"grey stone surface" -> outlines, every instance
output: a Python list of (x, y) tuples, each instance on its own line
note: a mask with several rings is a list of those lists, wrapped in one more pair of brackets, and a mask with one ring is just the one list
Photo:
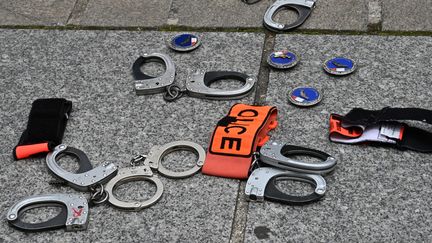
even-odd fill
[[(27, 159), (15, 162), (10, 154), (25, 127), (32, 102), (35, 98), (51, 97), (63, 97), (73, 101), (73, 111), (67, 126), (63, 142), (85, 151), (94, 165), (99, 165), (106, 161), (113, 162), (122, 167), (129, 166), (130, 158), (139, 153), (147, 153), (151, 146), (182, 139), (194, 141), (206, 147), (211, 133), (216, 123), (236, 101), (211, 101), (185, 97), (174, 103), (166, 103), (161, 95), (135, 96), (131, 73), (131, 65), (139, 55), (152, 52), (168, 53), (177, 65), (177, 82), (183, 82), (189, 70), (200, 68), (208, 70), (226, 70), (241, 71), (256, 76), (258, 72), (263, 35), (246, 33), (199, 33), (204, 37), (202, 47), (190, 53), (175, 53), (167, 48), (163, 40), (177, 33), (106, 31), (82, 31), (0, 30), (0, 96), (1, 125), (0, 130), (0, 152), (2, 165), (0, 169), (0, 206), (3, 218), (8, 208), (19, 199), (28, 195), (63, 192), (78, 193), (67, 187), (57, 188), (47, 183), (54, 178), (47, 172), (44, 158)], [(161, 201), (152, 207), (139, 212), (124, 212), (107, 205), (91, 208), (89, 230), (76, 233), (66, 233), (62, 230), (34, 234), (21, 232), (10, 227), (4, 219), (0, 225), (0, 240), (4, 242), (206, 242), (229, 242), (239, 182), (235, 180), (224, 179), (198, 174), (191, 178), (175, 180), (162, 177), (166, 190)], [(133, 183), (120, 187), (118, 194), (123, 198), (144, 198), (150, 188), (147, 183)], [(34, 218), (46, 211), (39, 210), (25, 218)], [(253, 94), (241, 101), (252, 103)]]
[(54, 0), (44, 1), (32, 0), (28, 1), (24, 0), (4, 0), (0, 2), (0, 25), (65, 25), (74, 6), (75, 1), (63, 0)]
[(367, 5), (369, 0), (351, 0), (345, 1), (329, 0), (327, 1), (316, 1), (316, 6), (311, 15), (304, 24), (299, 28), (304, 29), (335, 30), (351, 30), (364, 31), (367, 29), (368, 13)]
[[(270, 202), (258, 203), (249, 203), (248, 222), (246, 228), (245, 242), (412, 242), (428, 242), (432, 240), (430, 230), (432, 225), (431, 194), (432, 155), (407, 151), (403, 152), (395, 149), (362, 145), (346, 145), (330, 143), (328, 139), (328, 121), (330, 113), (346, 114), (351, 108), (360, 107), (371, 109), (379, 109), (386, 106), (399, 107), (418, 107), (430, 109), (432, 102), (430, 84), (432, 54), (424, 51), (431, 48), (432, 38), (428, 37), (331, 36), (277, 35), (276, 48), (288, 48), (302, 56), (299, 65), (289, 71), (275, 71), (271, 72), (267, 103), (279, 107), (279, 126), (273, 133), (272, 139), (286, 143), (318, 149), (330, 153), (338, 159), (339, 163), (334, 174), (327, 176), (328, 190), (323, 200), (304, 206), (288, 206)], [(322, 102), (313, 108), (301, 109), (290, 105), (287, 100), (287, 93), (291, 88), (300, 85), (310, 85), (322, 90), (324, 97)], [(359, 69), (349, 77), (333, 77), (326, 74), (321, 67), (323, 60), (335, 55), (349, 56), (358, 62)], [(287, 192), (301, 190), (298, 184), (288, 183), (293, 187), (283, 190)]]
[(169, 18), (169, 24), (175, 24), (183, 26), (204, 27), (261, 27), (264, 14), (267, 8), (273, 1), (271, 0), (263, 0), (255, 4), (250, 5), (246, 4), (239, 0), (231, 1), (194, 0), (173, 0)]
[[(205, 27), (261, 27), (265, 10), (275, 1), (264, 0), (252, 5), (245, 4), (239, 0), (235, 1), (187, 0), (173, 0), (169, 19), (171, 24), (176, 24), (184, 26)], [(334, 0), (328, 1), (317, 1), (316, 7), (309, 18), (301, 28), (306, 29), (346, 30), (366, 30), (367, 26), (367, 0), (358, 1), (354, 0), (341, 2)], [(294, 11), (283, 11), (275, 17), (282, 22), (286, 21), (287, 23), (295, 19)]]
[(146, 27), (151, 27), (164, 25), (168, 17), (168, 13), (170, 8), (171, 0), (146, 0), (145, 2), (136, 0), (117, 1), (115, 0), (93, 0), (88, 2), (87, 6), (84, 11), (74, 16), (69, 23), (74, 25), (95, 26), (136, 27), (134, 26)]
[(400, 31), (432, 31), (432, 19), (431, 15), (432, 9), (432, 5), (431, 1), (427, 0), (414, 0), (410, 1), (394, 0), (388, 0), (382, 1), (383, 9), (383, 30)]

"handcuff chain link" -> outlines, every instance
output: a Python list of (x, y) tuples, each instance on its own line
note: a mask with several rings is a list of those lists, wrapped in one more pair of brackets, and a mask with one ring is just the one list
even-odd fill
[(250, 172), (251, 172), (256, 169), (260, 167), (259, 164), (259, 157), (260, 153), (258, 152), (254, 152), (253, 155), (253, 160), (250, 167)]
[(166, 87), (166, 92), (163, 97), (165, 101), (171, 102), (176, 100), (182, 97), (184, 93), (188, 90), (180, 88), (180, 86), (173, 84)]
[(101, 184), (99, 184), (95, 187), (90, 188), (91, 193), (92, 193), (90, 198), (89, 200), (92, 204), (97, 205), (101, 204), (108, 200), (109, 195), (108, 194), (105, 190), (103, 185)]
[(147, 157), (147, 155), (138, 155), (134, 157), (133, 157), (130, 162), (131, 165), (134, 166), (135, 166), (144, 161)]

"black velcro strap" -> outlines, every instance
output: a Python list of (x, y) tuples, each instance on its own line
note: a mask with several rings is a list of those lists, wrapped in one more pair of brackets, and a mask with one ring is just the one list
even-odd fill
[(432, 151), (432, 133), (419, 128), (406, 126), (405, 127), (402, 140), (398, 141), (397, 145), (398, 145), (399, 148), (404, 149), (409, 149), (415, 151), (427, 153), (431, 153)]
[[(343, 123), (368, 127), (375, 125), (385, 125), (391, 123), (395, 124), (395, 122), (403, 127), (403, 132), (401, 129), (402, 138), (394, 139), (398, 148), (401, 149), (408, 149), (420, 152), (432, 152), (432, 133), (422, 129), (408, 126), (409, 125), (396, 121), (402, 121), (406, 120), (419, 121), (430, 124), (432, 124), (432, 111), (419, 108), (393, 108), (387, 107), (380, 110), (367, 110), (360, 108), (354, 108), (346, 115), (339, 118)], [(343, 140), (339, 140), (339, 142), (343, 142)], [(376, 141), (380, 142), (379, 139)]]
[(61, 143), (69, 116), (72, 109), (72, 102), (61, 98), (53, 98), (51, 99), (38, 99), (33, 102), (28, 121), (26, 130), (22, 134), (17, 146), (16, 147), (23, 145), (29, 145), (47, 142), (50, 144), (50, 147), (55, 146)]
[(377, 123), (383, 121), (388, 121), (395, 120), (399, 121), (404, 120), (412, 120), (424, 122), (432, 125), (432, 111), (424, 109), (418, 108), (393, 108), (387, 107), (380, 110), (367, 110), (360, 108), (356, 108), (352, 109), (349, 113), (344, 116), (345, 120), (353, 123), (359, 125), (369, 125)]

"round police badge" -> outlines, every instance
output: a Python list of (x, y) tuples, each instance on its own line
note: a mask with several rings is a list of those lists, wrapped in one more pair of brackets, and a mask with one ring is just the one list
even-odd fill
[(295, 105), (300, 106), (312, 106), (317, 104), (321, 101), (322, 97), (318, 90), (314, 88), (310, 87), (297, 87), (290, 91), (289, 96), (289, 101)]
[(298, 63), (299, 59), (297, 55), (293, 52), (286, 50), (283, 50), (279, 51), (275, 51), (270, 54), (267, 59), (267, 63), (271, 66), (278, 69), (288, 69), (293, 67)]
[(340, 57), (334, 57), (325, 61), (323, 65), (324, 70), (330, 74), (342, 76), (343, 75), (347, 75), (355, 71), (356, 67), (357, 67), (356, 63), (352, 60), (348, 58)]
[(186, 52), (191, 51), (195, 49), (200, 46), (201, 43), (199, 38), (195, 35), (187, 33), (183, 33), (175, 36), (168, 41), (167, 44), (171, 49), (182, 52)]

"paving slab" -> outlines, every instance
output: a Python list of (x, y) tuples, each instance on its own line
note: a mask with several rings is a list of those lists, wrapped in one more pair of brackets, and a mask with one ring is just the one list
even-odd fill
[(432, 5), (431, 1), (427, 0), (415, 0), (411, 1), (393, 0), (389, 0), (385, 1), (382, 1), (383, 15), (383, 23), (382, 30), (399, 31), (432, 31), (432, 19), (430, 14), (432, 10)]
[(33, 0), (28, 1), (24, 0), (4, 0), (0, 2), (0, 25), (46, 25), (50, 26), (61, 25), (65, 25), (75, 5), (75, 1), (61, 0), (51, 0), (47, 1)]
[(72, 17), (69, 23), (74, 25), (95, 26), (134, 27), (138, 26), (141, 27), (152, 27), (164, 25), (167, 20), (171, 2), (171, 0), (146, 0), (145, 2), (136, 0), (117, 1), (115, 0), (91, 0), (83, 9), (83, 10)]
[[(267, 103), (279, 107), (279, 126), (273, 133), (272, 140), (322, 150), (334, 156), (339, 162), (334, 174), (327, 176), (327, 193), (323, 200), (304, 206), (288, 206), (270, 202), (258, 203), (249, 203), (245, 242), (426, 242), (431, 241), (432, 212), (430, 206), (432, 202), (431, 192), (432, 155), (379, 147), (360, 145), (346, 145), (330, 143), (328, 139), (328, 121), (330, 113), (346, 114), (353, 107), (362, 107), (368, 109), (379, 109), (387, 106), (396, 107), (417, 107), (429, 109), (432, 103), (432, 94), (429, 81), (432, 73), (430, 69), (432, 54), (424, 51), (432, 44), (432, 37), (331, 36), (277, 35), (275, 48), (287, 48), (301, 55), (301, 61), (294, 69), (287, 71), (271, 71)], [(322, 90), (324, 97), (320, 104), (312, 108), (300, 109), (288, 103), (287, 93), (292, 88), (301, 85), (310, 85)], [(359, 69), (349, 77), (331, 77), (322, 70), (322, 62), (328, 58), (337, 55), (349, 56), (358, 62)], [(279, 185), (284, 191), (297, 193), (300, 188), (312, 193), (312, 189), (291, 182)], [(424, 126), (430, 130), (431, 126)]]
[(300, 28), (301, 29), (328, 30), (344, 30), (365, 31), (367, 28), (368, 14), (368, 10), (367, 6), (368, 0), (354, 0), (342, 1), (334, 0), (320, 1), (316, 1), (316, 6), (311, 15), (307, 20)]
[[(63, 97), (73, 101), (73, 108), (63, 142), (85, 151), (94, 165), (99, 165), (106, 161), (115, 163), (120, 167), (127, 167), (132, 156), (147, 153), (152, 145), (159, 145), (178, 140), (188, 140), (196, 142), (206, 147), (211, 133), (216, 123), (236, 101), (211, 101), (185, 97), (173, 103), (167, 103), (162, 99), (162, 95), (136, 96), (133, 87), (131, 67), (136, 58), (144, 53), (161, 52), (169, 54), (177, 66), (177, 82), (184, 82), (187, 72), (193, 69), (242, 71), (254, 76), (258, 74), (263, 35), (248, 33), (198, 33), (204, 37), (202, 47), (190, 53), (175, 53), (166, 47), (164, 39), (177, 33), (147, 32), (98, 31), (0, 30), (0, 74), (0, 107), (2, 116), (0, 130), (0, 152), (2, 164), (0, 168), (0, 206), (3, 217), (10, 206), (22, 197), (45, 193), (79, 193), (67, 187), (58, 188), (48, 184), (53, 178), (48, 172), (43, 158), (13, 161), (11, 152), (25, 127), (32, 101), (38, 98)], [(106, 205), (91, 208), (89, 227), (87, 231), (71, 233), (60, 230), (33, 234), (21, 232), (10, 227), (4, 219), (0, 225), (0, 242), (141, 242), (145, 241), (160, 242), (228, 242), (230, 237), (239, 181), (199, 175), (178, 181), (161, 177), (166, 190), (160, 202), (150, 208), (137, 212), (125, 212)], [(142, 199), (153, 189), (146, 183), (136, 183), (122, 185), (117, 193), (124, 199)], [(192, 161), (181, 166), (179, 157), (171, 155), (163, 164), (172, 169), (184, 168), (192, 165)], [(33, 221), (45, 212), (56, 212), (37, 210), (25, 217)], [(253, 103), (253, 94), (241, 102)], [(61, 162), (65, 168), (73, 169), (66, 162)], [(146, 70), (153, 72), (157, 71), (157, 66)], [(178, 154), (186, 158), (191, 154)]]
[[(261, 27), (265, 10), (275, 1), (264, 0), (252, 5), (248, 5), (239, 0), (233, 1), (190, 0), (173, 0), (169, 19), (169, 23), (183, 26), (204, 27)], [(317, 1), (317, 5), (310, 17), (301, 28), (304, 29), (320, 29), (343, 30), (366, 30), (367, 24), (367, 0), (358, 1), (354, 0), (344, 1), (342, 5), (338, 0), (329, 0), (327, 1)], [(283, 11), (275, 17), (282, 22), (286, 21), (287, 23), (295, 19), (295, 13), (292, 11)]]

